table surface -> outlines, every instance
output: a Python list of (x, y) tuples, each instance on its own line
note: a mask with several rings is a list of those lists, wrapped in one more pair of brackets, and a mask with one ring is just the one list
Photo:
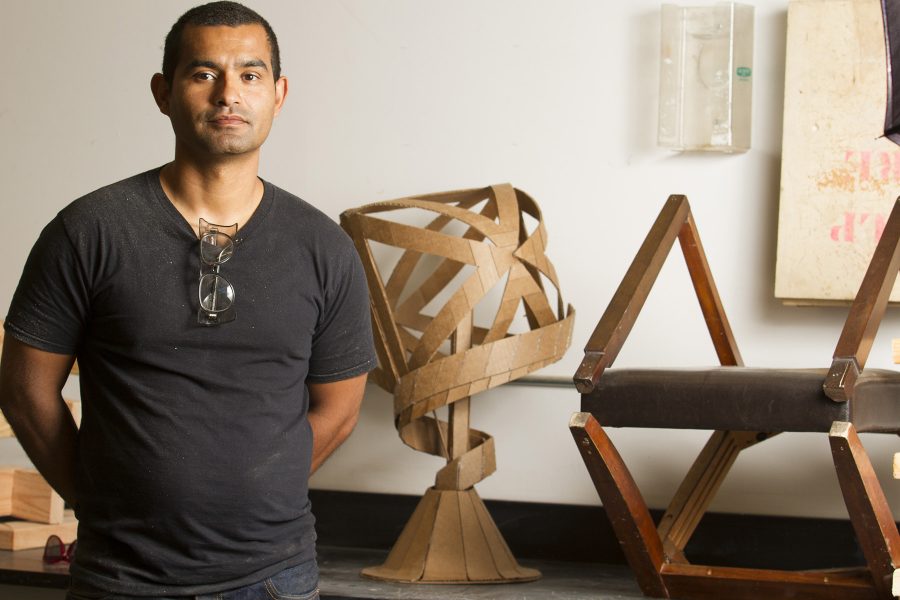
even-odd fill
[(22, 585), (38, 587), (63, 588), (67, 586), (69, 581), (68, 566), (65, 562), (52, 565), (45, 565), (42, 560), (43, 548), (35, 549), (12, 551), (0, 550), (0, 583), (15, 585)]

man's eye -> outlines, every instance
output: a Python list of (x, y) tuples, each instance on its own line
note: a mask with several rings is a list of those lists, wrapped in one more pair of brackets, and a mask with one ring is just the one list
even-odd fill
[(248, 73), (244, 75), (245, 80), (255, 81), (260, 79), (260, 75), (253, 73)]
[(213, 80), (215, 76), (211, 73), (207, 72), (199, 72), (193, 75), (194, 79), (205, 81)]

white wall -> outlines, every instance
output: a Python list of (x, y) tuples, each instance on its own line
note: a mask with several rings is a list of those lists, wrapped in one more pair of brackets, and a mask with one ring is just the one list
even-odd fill
[[(787, 0), (756, 1), (753, 149), (742, 155), (689, 156), (670, 153), (655, 147), (659, 40), (658, 1), (600, 2), (593, 0), (467, 0), (450, 3), (433, 0), (259, 0), (251, 4), (272, 22), (282, 46), (284, 72), (291, 78), (291, 94), (264, 152), (262, 176), (312, 202), (335, 218), (344, 208), (400, 196), (508, 181), (532, 194), (542, 206), (550, 237), (548, 252), (559, 273), (565, 298), (578, 310), (572, 350), (544, 374), (571, 376), (584, 344), (661, 205), (670, 192), (688, 194), (745, 362), (757, 366), (828, 366), (845, 309), (784, 307), (773, 298)], [(159, 67), (163, 39), (171, 23), (192, 3), (170, 0), (6, 1), (0, 27), (0, 53), (6, 57), (0, 100), (0, 200), (3, 217), (0, 223), (0, 307), (6, 311), (27, 253), (42, 226), (67, 202), (101, 185), (168, 161), (172, 153), (172, 135), (149, 94), (149, 78)], [(496, 435), (499, 469), (478, 488), (488, 498), (591, 504), (598, 501), (565, 425), (579, 404), (575, 391), (510, 385), (475, 398), (473, 425)], [(795, 434), (777, 438), (743, 455), (712, 509), (726, 511), (845, 517), (825, 437)], [(405, 448), (393, 430), (390, 397), (371, 385), (357, 433), (313, 479), (318, 488), (420, 494), (431, 482), (440, 461)], [(696, 365), (716, 362), (682, 262), (676, 255), (667, 266), (617, 365)], [(701, 432), (613, 431), (653, 507), (662, 507), (705, 438)], [(892, 452), (900, 448), (894, 436), (863, 436), (879, 469), (887, 479)], [(891, 367), (890, 338), (900, 321), (893, 312), (885, 321), (869, 365)], [(0, 441), (0, 462), (25, 462), (13, 440)], [(885, 480), (893, 506), (900, 509), (900, 485)]]

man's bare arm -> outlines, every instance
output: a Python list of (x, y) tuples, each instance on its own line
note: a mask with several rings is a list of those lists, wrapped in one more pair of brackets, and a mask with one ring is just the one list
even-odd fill
[(356, 424), (364, 392), (367, 373), (356, 377), (336, 382), (309, 384), (309, 394), (310, 398), (309, 419), (313, 434), (312, 472), (316, 471), (330, 454), (349, 436)]
[(77, 460), (77, 427), (61, 393), (74, 361), (74, 356), (46, 352), (27, 345), (7, 335), (3, 341), (2, 359), (0, 359), (0, 408), (25, 451), (38, 470), (55, 490), (72, 506), (77, 502), (75, 491), (75, 467)]

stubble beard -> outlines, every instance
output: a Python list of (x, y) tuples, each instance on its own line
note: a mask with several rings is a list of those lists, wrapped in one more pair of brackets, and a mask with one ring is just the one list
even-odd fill
[(253, 151), (259, 148), (260, 144), (257, 144), (254, 136), (251, 131), (247, 131), (242, 134), (229, 132), (207, 131), (201, 134), (198, 140), (200, 146), (208, 153), (212, 155), (238, 155)]

